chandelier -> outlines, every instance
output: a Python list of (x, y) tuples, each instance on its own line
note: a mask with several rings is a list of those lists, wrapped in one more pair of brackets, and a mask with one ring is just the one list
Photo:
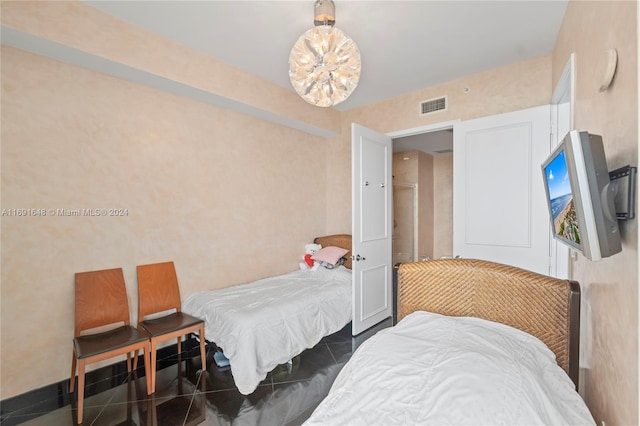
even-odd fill
[(321, 107), (328, 107), (339, 104), (348, 98), (357, 86), (361, 70), (360, 53), (356, 43), (335, 26), (335, 7), (332, 0), (316, 0), (314, 7), (314, 21), (315, 27), (305, 32), (296, 42), (291, 51), (289, 59), (289, 75), (293, 87), (304, 100), (313, 105)]

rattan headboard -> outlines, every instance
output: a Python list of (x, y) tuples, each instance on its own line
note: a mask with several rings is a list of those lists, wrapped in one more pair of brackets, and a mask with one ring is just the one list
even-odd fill
[(323, 247), (334, 246), (344, 248), (350, 251), (344, 256), (346, 259), (344, 266), (351, 270), (352, 266), (351, 253), (352, 247), (352, 236), (348, 234), (335, 234), (315, 238), (313, 243), (319, 244)]
[(506, 324), (534, 335), (546, 344), (556, 355), (557, 362), (568, 374), (577, 387), (579, 362), (580, 294), (579, 284), (574, 281), (557, 279), (518, 268), (482, 260), (466, 259), (442, 259), (430, 261), (400, 264), (394, 268), (394, 278), (397, 282), (398, 300), (398, 321), (412, 312), (419, 310), (433, 312), (451, 316), (472, 316)]

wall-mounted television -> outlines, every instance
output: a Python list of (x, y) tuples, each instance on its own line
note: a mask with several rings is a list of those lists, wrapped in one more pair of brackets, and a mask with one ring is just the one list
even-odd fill
[(621, 252), (621, 242), (614, 202), (616, 191), (611, 185), (601, 136), (592, 134), (585, 131), (571, 130), (542, 165), (545, 186), (552, 230), (554, 238), (568, 245), (589, 259), (596, 260)]

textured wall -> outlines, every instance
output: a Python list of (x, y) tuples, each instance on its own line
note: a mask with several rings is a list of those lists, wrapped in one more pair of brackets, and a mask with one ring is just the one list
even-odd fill
[(293, 91), (272, 83), (203, 53), (126, 22), (99, 10), (81, 1), (28, 1), (4, 1), (0, 3), (2, 24), (8, 27), (85, 52), (98, 58), (102, 58), (185, 85), (192, 89), (201, 90), (240, 104), (247, 108), (265, 111), (270, 115), (280, 116), (336, 134), (340, 127), (340, 112), (330, 108), (319, 109), (305, 102)]
[[(556, 84), (571, 54), (575, 52), (575, 127), (602, 135), (609, 168), (614, 169), (627, 164), (637, 165), (638, 151), (638, 53), (637, 2), (615, 1), (592, 2), (572, 1), (568, 7), (553, 54), (553, 80)], [(584, 397), (598, 424), (605, 420), (607, 425), (625, 425), (638, 424), (638, 236), (637, 219), (624, 223), (620, 222), (623, 239), (623, 252), (603, 260), (591, 263), (579, 254), (571, 266), (571, 277), (580, 282), (583, 290), (583, 308), (589, 313), (587, 323), (581, 326), (585, 336), (587, 359), (582, 361), (590, 367), (582, 372)], [(619, 59), (617, 72), (612, 85), (606, 92), (599, 92), (601, 59), (607, 48), (617, 48)]]
[[(434, 236), (434, 191), (434, 160), (432, 156), (422, 151), (410, 151), (393, 154), (393, 168), (394, 184), (416, 185), (417, 221), (417, 260), (427, 257), (433, 258)], [(396, 226), (397, 218), (394, 218), (394, 244), (399, 236), (396, 232)], [(397, 261), (408, 261), (405, 259), (397, 259)], [(452, 234), (448, 237), (452, 239)]]
[(453, 154), (439, 155), (433, 157), (434, 167), (434, 239), (433, 257), (436, 258), (453, 255)]
[[(350, 126), (353, 121), (384, 133), (458, 119), (469, 119), (546, 104), (571, 52), (576, 52), (575, 125), (603, 135), (611, 168), (634, 162), (638, 157), (637, 2), (571, 2), (553, 55), (509, 65), (343, 113), (339, 137), (323, 139), (225, 110), (4, 47), (2, 51), (2, 208), (67, 209), (98, 208), (128, 208), (127, 217), (3, 217), (1, 231), (2, 255), (2, 308), (1, 399), (66, 378), (70, 367), (73, 275), (74, 271), (123, 266), (131, 297), (130, 304), (135, 313), (135, 264), (172, 259), (176, 262), (183, 296), (199, 289), (221, 287), (286, 270), (297, 265), (302, 245), (319, 232), (351, 232)], [(22, 30), (37, 29), (38, 35), (210, 91), (237, 90), (237, 96), (259, 108), (272, 106), (281, 113), (335, 131), (335, 114), (316, 116), (316, 111), (274, 94), (275, 89), (242, 74), (243, 84), (211, 79), (207, 69), (219, 71), (223, 66), (87, 9), (82, 3), (2, 2), (2, 22)], [(575, 261), (571, 275), (582, 283), (592, 315), (588, 326), (593, 338), (589, 351), (591, 368), (583, 373), (585, 398), (596, 419), (612, 424), (638, 424), (638, 279), (637, 220), (624, 224), (624, 252), (602, 262)], [(597, 93), (595, 66), (602, 49), (616, 47), (620, 56), (618, 74), (609, 92)], [(448, 94), (450, 110), (424, 118), (416, 114), (419, 101)], [(450, 212), (435, 210), (437, 230), (452, 229)], [(46, 360), (25, 338), (37, 335), (40, 347), (47, 347)], [(185, 59), (169, 64), (156, 54), (168, 51)], [(447, 255), (436, 234), (434, 256)], [(33, 367), (30, 375), (20, 374), (25, 364)], [(436, 159), (433, 169), (447, 168)]]
[(419, 201), (417, 193), (414, 188), (418, 182), (418, 151), (416, 151), (394, 153), (392, 165), (393, 173), (393, 204), (394, 208), (393, 213), (393, 264), (400, 262), (415, 261), (412, 257), (415, 245), (416, 228), (420, 223), (420, 219), (416, 224), (415, 217), (415, 209)]
[[(223, 287), (261, 277), (296, 269), (304, 251), (304, 244), (325, 231), (326, 151), (324, 139), (226, 110), (3, 46), (2, 51), (2, 165), (2, 209), (46, 209), (47, 217), (3, 216), (1, 225), (2, 399), (67, 378), (70, 370), (73, 330), (73, 276), (74, 272), (123, 266), (133, 315), (137, 310), (135, 265), (174, 259), (183, 297), (197, 290)], [(93, 209), (126, 208), (125, 216), (89, 217), (66, 216), (48, 209)]]
[(434, 161), (432, 156), (421, 151), (418, 151), (418, 201), (419, 199), (418, 220), (419, 225), (418, 232), (418, 255), (420, 259), (425, 255), (433, 259), (434, 243), (434, 211), (435, 207), (434, 202)]

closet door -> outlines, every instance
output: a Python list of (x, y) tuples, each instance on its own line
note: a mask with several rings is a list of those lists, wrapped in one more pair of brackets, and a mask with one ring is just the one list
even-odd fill
[(546, 106), (454, 123), (454, 254), (466, 258), (478, 258), (516, 266), (543, 274), (549, 274), (550, 258), (550, 245), (549, 222), (541, 169), (541, 165), (549, 153), (550, 139), (550, 106)]

